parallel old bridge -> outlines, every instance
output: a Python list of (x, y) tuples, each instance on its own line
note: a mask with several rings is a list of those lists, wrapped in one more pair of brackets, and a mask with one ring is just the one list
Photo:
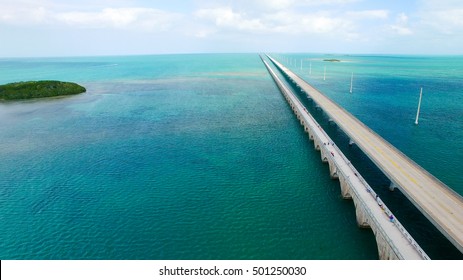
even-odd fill
[(463, 198), (397, 149), (340, 106), (321, 93), (272, 57), (267, 55), (267, 59), (261, 58), (280, 90), (290, 105), (306, 131), (314, 142), (315, 148), (321, 152), (322, 161), (329, 163), (331, 177), (340, 179), (341, 191), (344, 198), (352, 198), (356, 207), (357, 223), (362, 227), (371, 227), (375, 235), (380, 259), (430, 259), (395, 217), (392, 223), (389, 218), (392, 213), (377, 196), (368, 184), (355, 169), (350, 162), (336, 146), (298, 99), (291, 88), (285, 85), (266, 60), (271, 61), (275, 67), (313, 100), (328, 116), (378, 167), (390, 180), (392, 188), (398, 188), (459, 250), (463, 253)]

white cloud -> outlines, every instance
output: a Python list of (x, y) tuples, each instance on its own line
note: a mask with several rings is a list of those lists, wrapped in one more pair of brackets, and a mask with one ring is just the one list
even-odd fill
[(421, 4), (417, 12), (419, 19), (419, 24), (429, 32), (437, 32), (446, 35), (455, 35), (459, 34), (463, 37), (463, 2), (460, 0), (421, 0), (420, 3)]
[(409, 35), (413, 34), (412, 30), (409, 28), (408, 23), (408, 17), (406, 14), (402, 13), (401, 13), (397, 16), (396, 23), (392, 25), (390, 25), (390, 29), (396, 33), (400, 35)]
[[(431, 42), (444, 39), (448, 49), (460, 49), (463, 44), (463, 0), (416, 0), (411, 4), (405, 1), (392, 4), (387, 1), (345, 0), (192, 0), (185, 1), (173, 0), (166, 1), (126, 0), (71, 0), (67, 1), (49, 0), (0, 0), (0, 31), (13, 30), (17, 27), (18, 32), (3, 32), (8, 39), (21, 38), (23, 32), (34, 32), (39, 27), (46, 29), (52, 34), (93, 34), (101, 37), (104, 43), (106, 34), (117, 34), (121, 40), (126, 40), (124, 36), (135, 38), (142, 44), (147, 40), (157, 40), (169, 43), (169, 48), (175, 44), (181, 45), (182, 49), (197, 48), (205, 48), (209, 50), (233, 49), (238, 48), (244, 50), (250, 46), (256, 49), (269, 47), (268, 42), (274, 42), (275, 37), (284, 38), (280, 44), (284, 48), (296, 50), (308, 46), (324, 50), (326, 46), (343, 51), (346, 48), (374, 51), (377, 46), (395, 46), (397, 50), (416, 50), (416, 43), (411, 46), (410, 42)], [(157, 32), (156, 36), (144, 36), (149, 32)], [(436, 50), (446, 46), (434, 44)], [(90, 28), (93, 32), (85, 32)]]
[(433, 10), (423, 11), (421, 14), (421, 24), (434, 31), (449, 35), (457, 34), (461, 34), (463, 30), (463, 8), (458, 9), (440, 10)]
[(222, 28), (233, 29), (243, 31), (249, 31), (253, 32), (266, 31), (266, 28), (259, 18), (254, 18), (248, 19), (245, 14), (235, 12), (229, 7), (222, 7), (224, 8), (201, 9), (195, 12), (195, 16), (200, 19), (211, 21), (218, 27)]
[(36, 1), (20, 0), (15, 1), (13, 0), (2, 0), (5, 1), (1, 3), (0, 16), (0, 23), (15, 24), (20, 24), (24, 25), (31, 24), (43, 23), (47, 19), (48, 15), (48, 11), (45, 7), (45, 2), (40, 0)]
[(74, 9), (62, 11), (55, 5), (46, 5), (46, 3), (40, 1), (35, 3), (23, 0), (17, 4), (13, 4), (9, 1), (0, 12), (0, 23), (25, 26), (30, 25), (37, 25), (60, 26), (63, 24), (70, 27), (83, 28), (94, 28), (134, 29), (148, 31), (165, 31), (182, 19), (183, 15), (177, 13), (173, 13), (157, 9), (136, 7), (122, 8), (105, 8), (95, 11), (81, 11)]
[(249, 32), (254, 33), (264, 33), (269, 34), (273, 33), (298, 34), (308, 34), (313, 33), (330, 35), (329, 33), (341, 34), (351, 31), (352, 25), (350, 21), (327, 13), (300, 14), (289, 11), (282, 11), (271, 13), (267, 13), (251, 17), (247, 16), (246, 13), (240, 13), (235, 11), (229, 7), (224, 8), (202, 9), (194, 13), (198, 19), (214, 24), (217, 29), (224, 29), (228, 31), (232, 30)]
[(352, 22), (345, 18), (340, 15), (333, 15), (330, 13), (316, 13), (314, 14), (307, 14), (295, 15), (289, 26), (287, 26), (291, 29), (287, 31), (295, 34), (306, 33), (310, 33), (323, 34), (327, 36), (335, 35), (339, 35), (346, 34), (351, 32), (353, 28)]
[(176, 21), (180, 19), (181, 15), (170, 13), (160, 10), (148, 8), (106, 8), (97, 12), (70, 12), (58, 13), (53, 16), (56, 20), (72, 26), (94, 28), (123, 28), (127, 29), (138, 28), (149, 31), (163, 31), (167, 29)]
[(202, 0), (199, 9), (209, 9), (214, 8), (229, 7), (238, 12), (247, 12), (254, 15), (261, 15), (270, 12), (276, 12), (289, 11), (298, 12), (309, 11), (316, 12), (316, 10), (325, 9), (337, 10), (342, 9), (347, 5), (364, 0), (236, 0), (232, 1), (228, 0)]
[(271, 9), (278, 10), (287, 9), (295, 7), (311, 7), (332, 6), (339, 7), (339, 6), (356, 2), (361, 0), (257, 0), (253, 1), (245, 0), (238, 0), (237, 2), (244, 2), (249, 7), (265, 9)]

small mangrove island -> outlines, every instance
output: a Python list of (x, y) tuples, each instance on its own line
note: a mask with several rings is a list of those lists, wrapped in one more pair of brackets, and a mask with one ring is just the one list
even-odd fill
[(70, 82), (52, 81), (28, 81), (26, 82), (18, 82), (0, 85), (0, 100), (17, 100), (38, 98), (62, 96), (79, 94), (87, 91), (85, 88), (75, 83)]
[(339, 62), (342, 60), (336, 59), (324, 59), (324, 61), (331, 62)]

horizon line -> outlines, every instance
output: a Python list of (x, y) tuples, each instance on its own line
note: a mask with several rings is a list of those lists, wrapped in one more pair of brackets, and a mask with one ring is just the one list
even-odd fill
[(289, 55), (299, 55), (308, 54), (332, 56), (402, 56), (425, 57), (454, 57), (463, 56), (463, 53), (459, 54), (447, 54), (425, 53), (419, 53), (415, 54), (407, 53), (385, 53), (363, 52), (354, 52), (350, 53), (344, 52), (308, 52), (294, 51), (284, 52), (267, 51), (258, 52), (251, 51), (247, 52), (188, 52), (144, 53), (136, 54), (138, 53), (118, 54), (99, 54), (65, 55), (47, 56), (49, 55), (25, 56), (0, 56), (0, 59), (36, 59), (47, 58), (51, 59), (56, 58), (82, 58), (105, 57), (125, 57), (148, 56), (158, 56), (181, 55), (220, 55), (231, 54), (229, 55), (238, 54), (256, 54), (267, 53)]

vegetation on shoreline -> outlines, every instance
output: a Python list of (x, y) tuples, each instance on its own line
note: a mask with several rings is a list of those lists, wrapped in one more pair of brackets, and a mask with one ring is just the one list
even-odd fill
[(331, 62), (339, 62), (342, 60), (336, 59), (324, 59), (324, 61)]
[(26, 82), (19, 82), (0, 85), (0, 100), (16, 100), (38, 98), (71, 95), (82, 93), (86, 91), (86, 89), (78, 84), (69, 82), (53, 81), (28, 81)]

